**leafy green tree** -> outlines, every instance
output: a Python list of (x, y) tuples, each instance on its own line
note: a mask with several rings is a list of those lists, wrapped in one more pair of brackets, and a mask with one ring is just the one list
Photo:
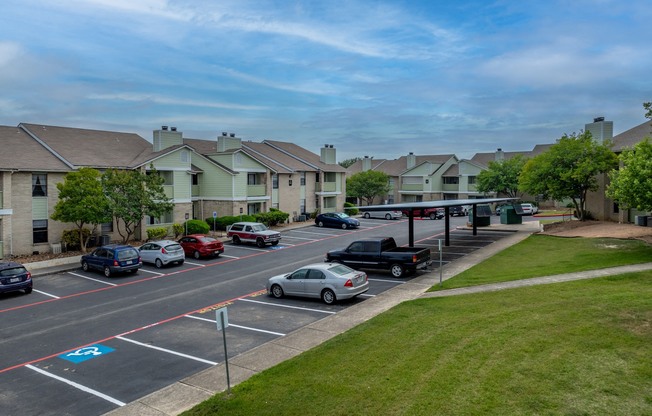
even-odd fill
[(620, 156), (621, 165), (620, 169), (611, 171), (609, 175), (610, 179), (610, 183), (607, 188), (607, 195), (619, 203), (622, 207), (633, 208), (642, 211), (652, 211), (652, 143), (648, 137), (645, 140), (636, 144), (633, 148), (623, 151)]
[(586, 209), (585, 205), (587, 192), (598, 190), (597, 174), (612, 171), (617, 165), (617, 157), (611, 150), (612, 142), (598, 143), (593, 139), (589, 131), (578, 134), (564, 135), (549, 150), (527, 161), (520, 176), (519, 185), (522, 191), (532, 194), (541, 194), (545, 197), (560, 201), (570, 198), (580, 220), (586, 220)]
[(349, 167), (359, 160), (361, 160), (361, 158), (359, 157), (353, 157), (355, 158), (346, 159), (338, 163), (341, 166), (345, 168), (347, 168)]
[[(145, 216), (159, 217), (172, 209), (173, 205), (166, 196), (163, 188), (164, 178), (159, 175), (152, 165), (150, 172), (146, 173), (139, 170), (120, 170), (110, 169), (105, 172), (102, 179), (104, 190), (108, 198), (110, 211), (116, 220), (118, 233), (123, 239), (123, 243), (127, 242), (141, 224)], [(120, 220), (124, 226), (124, 231), (120, 226)]]
[(519, 177), (527, 159), (521, 155), (517, 155), (512, 158), (500, 161), (493, 161), (489, 162), (488, 169), (481, 172), (477, 177), (477, 188), (478, 192), (485, 193), (493, 192), (513, 198), (520, 198), (522, 194), (519, 190)]
[(647, 103), (643, 103), (643, 106), (646, 111), (645, 117), (649, 119), (652, 119), (652, 102), (645, 102)]
[(347, 197), (353, 197), (360, 198), (366, 202), (366, 205), (371, 205), (376, 197), (380, 197), (385, 195), (390, 191), (389, 181), (389, 177), (386, 173), (378, 171), (368, 170), (369, 171), (360, 172), (353, 175), (347, 179)]
[[(95, 233), (98, 224), (108, 222), (112, 220), (109, 204), (103, 190), (100, 171), (90, 168), (79, 168), (81, 169), (66, 174), (63, 182), (56, 183), (59, 193), (59, 199), (55, 206), (51, 217), (53, 220), (75, 224), (79, 234), (80, 247), (83, 253), (86, 249), (91, 234)], [(88, 225), (92, 225), (92, 233), (83, 233), (84, 228)]]

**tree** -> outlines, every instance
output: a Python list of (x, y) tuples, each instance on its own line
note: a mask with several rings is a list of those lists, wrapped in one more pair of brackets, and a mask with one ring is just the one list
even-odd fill
[(634, 208), (641, 211), (652, 211), (652, 143), (648, 137), (645, 140), (636, 144), (632, 149), (628, 149), (622, 152), (620, 156), (621, 166), (619, 170), (614, 170), (609, 174), (610, 182), (607, 188), (607, 195), (624, 207)]
[(353, 157), (355, 158), (346, 159), (338, 163), (341, 166), (345, 168), (347, 168), (354, 164), (356, 162), (362, 159), (359, 157)]
[[(106, 171), (103, 177), (103, 186), (109, 201), (110, 212), (116, 220), (118, 233), (123, 239), (123, 243), (127, 242), (141, 224), (145, 216), (159, 217), (172, 209), (173, 205), (166, 196), (163, 188), (164, 178), (159, 175), (152, 165), (150, 172), (146, 173), (136, 170), (127, 171), (111, 169)], [(124, 232), (120, 227), (120, 223), (120, 219), (124, 226)]]
[(501, 161), (493, 161), (489, 162), (488, 169), (481, 172), (477, 177), (477, 188), (478, 192), (485, 193), (493, 192), (513, 198), (518, 198), (523, 194), (519, 192), (519, 177), (527, 159), (521, 155), (517, 155), (509, 159)]
[(360, 172), (353, 175), (347, 179), (347, 196), (352, 197), (360, 198), (365, 201), (367, 205), (371, 205), (376, 197), (385, 195), (390, 191), (389, 180), (389, 176), (383, 172), (370, 170), (368, 171)]
[(521, 174), (519, 182), (520, 189), (531, 194), (541, 194), (545, 197), (560, 201), (567, 199), (571, 199), (580, 220), (586, 220), (586, 209), (585, 204), (587, 192), (598, 190), (597, 174), (607, 172), (617, 167), (617, 157), (611, 150), (611, 142), (599, 143), (593, 140), (589, 131), (578, 134), (565, 135), (561, 138), (547, 151), (527, 161)]
[(645, 117), (649, 119), (652, 119), (652, 102), (645, 102), (647, 103), (643, 103), (643, 106), (646, 111)]
[[(80, 168), (79, 170), (67, 173), (63, 182), (56, 183), (59, 193), (59, 199), (55, 206), (51, 217), (53, 220), (75, 224), (79, 233), (79, 240), (82, 252), (86, 252), (86, 247), (91, 234), (95, 233), (98, 224), (112, 221), (108, 200), (103, 191), (100, 172), (91, 168)], [(93, 225), (92, 232), (85, 235), (82, 231), (86, 225)]]

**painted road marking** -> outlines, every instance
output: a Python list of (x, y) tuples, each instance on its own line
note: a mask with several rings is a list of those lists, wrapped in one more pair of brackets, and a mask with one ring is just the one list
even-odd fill
[(185, 261), (185, 264), (188, 264), (196, 266), (205, 267), (207, 266), (205, 264), (195, 263), (187, 261)]
[[(229, 327), (234, 327), (247, 330), (281, 336), (285, 336), (287, 334), (260, 329), (249, 327), (234, 324), (229, 322)], [(192, 316), (193, 315), (186, 315), (186, 317), (203, 321), (210, 322), (214, 324), (216, 323), (216, 320)]]
[(60, 299), (60, 297), (58, 296), (53, 295), (36, 289), (33, 289), (33, 291), (39, 293), (56, 299)]
[(313, 234), (323, 236), (336, 236), (337, 234), (326, 233), (322, 232), (311, 232), (307, 231), (291, 230), (290, 232), (294, 233), (298, 233)]
[(120, 336), (115, 337), (121, 340), (135, 344), (141, 346), (152, 349), (175, 355), (197, 361), (212, 365), (217, 365), (218, 363), (207, 360), (197, 357), (185, 354), (171, 350), (149, 344), (143, 343)]
[(52, 378), (65, 383), (74, 387), (80, 390), (91, 394), (101, 398), (119, 406), (125, 406), (125, 403), (109, 396), (93, 389), (87, 387), (80, 384), (53, 374), (43, 370), (39, 368), (28, 364), (25, 367)]
[(284, 238), (285, 239), (297, 239), (302, 240), (315, 241), (318, 239), (314, 238), (297, 237), (285, 235)]
[(163, 276), (166, 274), (164, 273), (163, 273), (152, 271), (142, 268), (141, 267), (140, 271), (152, 274), (159, 276)]
[(240, 259), (240, 257), (226, 255), (224, 254), (220, 254), (220, 257), (222, 257), (234, 259)]
[(70, 274), (79, 277), (89, 280), (101, 283), (112, 286), (117, 286), (117, 284), (112, 283), (103, 281), (98, 279), (91, 278), (77, 273), (69, 272), (68, 273)]
[(372, 278), (368, 278), (369, 281), (386, 282), (398, 284), (403, 284), (407, 282), (394, 280), (380, 279)]
[(77, 364), (91, 359), (114, 351), (114, 349), (109, 347), (104, 346), (100, 344), (94, 344), (89, 346), (83, 347), (76, 350), (72, 351), (59, 355), (58, 357)]
[(267, 302), (257, 301), (249, 299), (239, 299), (237, 300), (248, 302), (256, 303), (265, 305), (270, 306), (280, 307), (294, 309), (323, 313), (328, 314), (336, 314), (336, 312), (331, 311), (327, 311), (321, 310), (302, 307), (293, 306)]

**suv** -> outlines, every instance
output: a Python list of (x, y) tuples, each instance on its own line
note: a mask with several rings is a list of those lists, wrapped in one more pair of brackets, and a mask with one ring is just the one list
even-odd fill
[(465, 216), (469, 213), (466, 206), (450, 206), (449, 209), (449, 214), (451, 217), (456, 216)]
[(122, 245), (112, 244), (96, 248), (93, 252), (81, 256), (81, 266), (84, 271), (91, 269), (101, 270), (107, 278), (113, 274), (124, 272), (136, 273), (142, 265), (140, 254), (136, 248), (128, 245)]
[(31, 293), (33, 285), (31, 274), (24, 266), (19, 263), (11, 261), (6, 262), (0, 262), (0, 293), (10, 292), (22, 290), (27, 294)]
[(269, 244), (273, 246), (277, 245), (281, 239), (281, 234), (278, 232), (270, 230), (262, 223), (248, 222), (237, 222), (228, 227), (227, 232), (227, 237), (231, 237), (234, 244), (241, 244), (242, 242), (255, 243), (257, 246), (262, 248)]

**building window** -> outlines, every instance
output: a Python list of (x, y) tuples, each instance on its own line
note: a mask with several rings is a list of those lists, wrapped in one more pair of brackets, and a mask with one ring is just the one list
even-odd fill
[(300, 175), (300, 184), (301, 186), (305, 186), (306, 182), (306, 174), (305, 172), (301, 172)]
[(459, 184), (459, 178), (457, 177), (444, 177), (443, 180), (444, 184)]
[(192, 179), (192, 185), (199, 185), (198, 176), (197, 174), (193, 174), (191, 175)]
[(182, 150), (180, 153), (180, 161), (186, 163), (189, 161), (189, 152), (186, 150)]
[(279, 188), (278, 181), (278, 176), (279, 175), (275, 174), (273, 175), (272, 176), (272, 187), (273, 189), (277, 189)]
[(254, 173), (248, 173), (247, 177), (248, 185), (256, 185), (257, 183), (257, 175)]
[(48, 220), (33, 220), (33, 244), (42, 243), (48, 243)]
[(155, 217), (149, 216), (146, 217), (146, 221), (147, 225), (168, 224), (169, 224), (173, 223), (174, 219), (173, 218), (173, 213), (174, 212), (170, 211), (166, 213), (159, 217)]
[(32, 174), (32, 197), (42, 197), (47, 196), (47, 174)]
[(288, 186), (292, 186), (292, 179), (289, 179), (288, 184)]
[(113, 221), (109, 222), (101, 224), (101, 233), (104, 234), (105, 234), (113, 232)]
[(300, 213), (303, 214), (306, 212), (306, 201), (305, 199), (301, 199), (300, 202)]
[(476, 184), (476, 176), (469, 176), (468, 179), (468, 183), (469, 185), (473, 185)]

